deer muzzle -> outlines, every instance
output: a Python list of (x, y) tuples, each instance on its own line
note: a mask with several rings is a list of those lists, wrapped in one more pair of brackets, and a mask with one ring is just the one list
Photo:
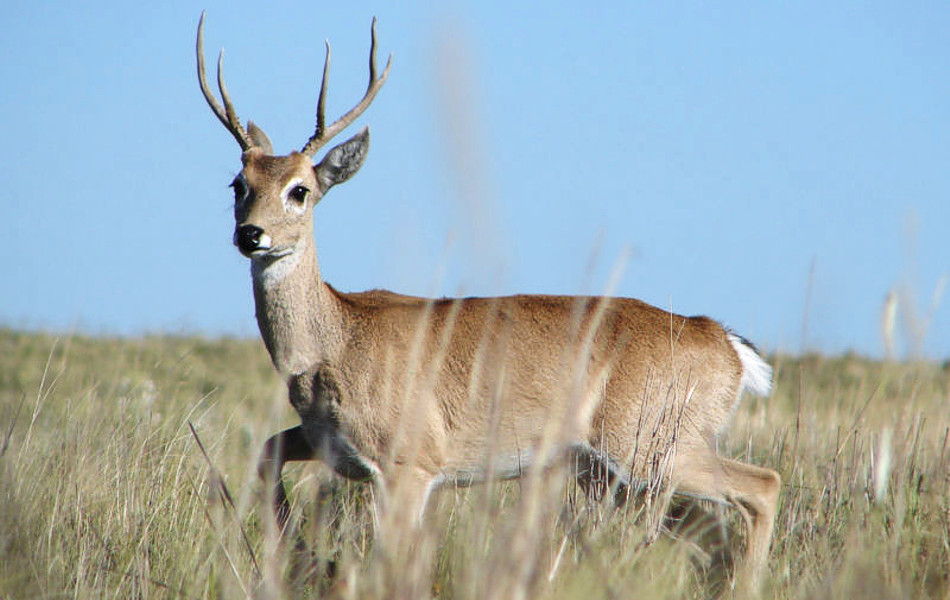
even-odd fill
[(271, 247), (271, 237), (265, 234), (263, 229), (254, 225), (248, 225), (244, 224), (237, 227), (234, 234), (234, 243), (242, 254), (247, 257), (251, 257), (256, 253), (268, 251)]

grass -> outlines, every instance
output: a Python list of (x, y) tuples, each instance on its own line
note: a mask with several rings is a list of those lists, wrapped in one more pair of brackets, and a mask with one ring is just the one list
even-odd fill
[[(0, 598), (287, 598), (328, 596), (347, 598), (559, 598), (703, 598), (711, 587), (693, 563), (701, 555), (694, 544), (657, 539), (640, 505), (615, 510), (588, 500), (570, 481), (557, 475), (437, 493), (425, 531), (408, 555), (395, 556), (373, 549), (371, 489), (336, 479), (320, 464), (292, 465), (286, 470), (303, 552), (271, 535), (254, 463), (266, 437), (297, 422), (260, 341), (164, 337), (113, 339), (0, 331)], [(785, 483), (763, 598), (950, 598), (950, 369), (946, 364), (877, 362), (854, 356), (809, 357), (771, 357), (778, 376), (772, 398), (745, 398), (720, 453), (779, 470)], [(326, 578), (327, 558), (335, 560), (336, 578)]]

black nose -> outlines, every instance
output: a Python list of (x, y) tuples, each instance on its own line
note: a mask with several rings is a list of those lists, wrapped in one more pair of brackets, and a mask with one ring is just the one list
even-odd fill
[(235, 243), (240, 251), (245, 255), (249, 255), (259, 248), (261, 237), (263, 233), (262, 229), (253, 225), (241, 225), (235, 233)]

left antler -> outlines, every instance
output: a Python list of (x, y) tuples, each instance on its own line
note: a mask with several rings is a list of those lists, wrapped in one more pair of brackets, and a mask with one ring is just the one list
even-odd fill
[(372, 20), (369, 74), (369, 83), (363, 98), (349, 111), (328, 127), (325, 127), (325, 107), (326, 93), (330, 60), (330, 46), (328, 41), (326, 47), (326, 57), (317, 109), (317, 120), (315, 132), (300, 152), (311, 157), (325, 144), (349, 125), (367, 109), (387, 79), (392, 61), (392, 54), (390, 54), (387, 64), (381, 76), (377, 79), (376, 56), (376, 17)]

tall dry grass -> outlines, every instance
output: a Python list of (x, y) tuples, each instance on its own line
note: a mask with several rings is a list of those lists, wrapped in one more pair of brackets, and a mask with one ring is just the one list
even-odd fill
[[(255, 472), (257, 453), (268, 435), (296, 421), (260, 341), (159, 337), (136, 339), (64, 337), (1, 331), (0, 342), (0, 588), (1, 598), (421, 598), (700, 598), (714, 593), (721, 581), (701, 567), (710, 550), (694, 535), (678, 542), (661, 535), (641, 503), (619, 507), (589, 500), (563, 472), (540, 473), (523, 480), (441, 492), (434, 496), (424, 532), (403, 555), (373, 547), (372, 489), (337, 479), (318, 463), (288, 466), (295, 531), (284, 544), (274, 537)], [(771, 399), (746, 398), (720, 453), (779, 470), (785, 483), (770, 564), (760, 595), (772, 598), (950, 598), (950, 367), (929, 363), (883, 363), (852, 356), (773, 357), (778, 379)]]

